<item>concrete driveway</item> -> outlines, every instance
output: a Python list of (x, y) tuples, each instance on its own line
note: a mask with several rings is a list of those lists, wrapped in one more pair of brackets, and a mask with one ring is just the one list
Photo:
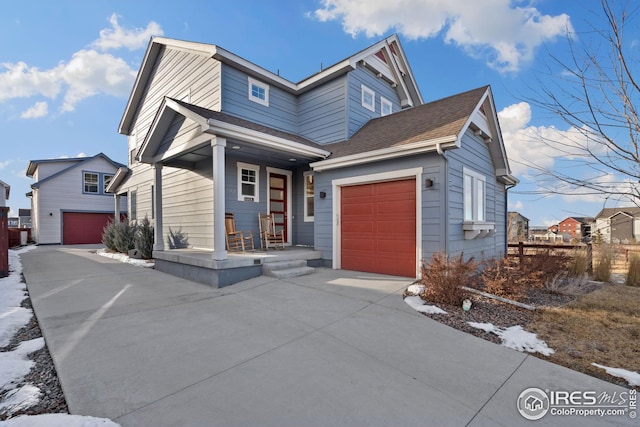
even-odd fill
[[(551, 390), (625, 392), (622, 388), (457, 331), (418, 314), (404, 303), (400, 294), (411, 282), (407, 279), (355, 272), (320, 269), (313, 275), (284, 280), (261, 277), (218, 290), (144, 268), (130, 266), (92, 253), (87, 247), (41, 247), (22, 255), (24, 274), (35, 311), (58, 371), (71, 413), (110, 418), (124, 426), (439, 426), (532, 425), (516, 410), (518, 395), (529, 387)], [(604, 422), (637, 425), (628, 417), (562, 417), (549, 414), (534, 423), (541, 425), (600, 425)]]

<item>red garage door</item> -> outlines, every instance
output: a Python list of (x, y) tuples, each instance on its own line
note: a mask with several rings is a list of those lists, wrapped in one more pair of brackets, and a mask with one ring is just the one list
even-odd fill
[(77, 244), (86, 244), (101, 243), (102, 239), (102, 233), (104, 228), (113, 217), (113, 213), (95, 213), (73, 212), (63, 212), (63, 239), (62, 243), (66, 245)]
[(412, 277), (416, 277), (416, 186), (415, 179), (343, 187), (341, 191), (341, 268), (352, 270)]

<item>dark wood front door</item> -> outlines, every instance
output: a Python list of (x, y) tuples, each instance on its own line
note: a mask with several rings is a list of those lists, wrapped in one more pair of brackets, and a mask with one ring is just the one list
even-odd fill
[(284, 234), (285, 242), (288, 241), (287, 218), (287, 209), (288, 205), (287, 196), (287, 176), (278, 174), (271, 173), (269, 176), (269, 212), (271, 213), (277, 232), (284, 229)]

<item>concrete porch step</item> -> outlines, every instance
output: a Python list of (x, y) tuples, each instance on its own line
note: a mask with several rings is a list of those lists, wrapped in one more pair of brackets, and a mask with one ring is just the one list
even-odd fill
[(316, 269), (307, 266), (307, 261), (300, 259), (292, 259), (283, 261), (271, 262), (263, 264), (262, 268), (263, 274), (270, 277), (285, 278), (296, 277), (313, 273)]

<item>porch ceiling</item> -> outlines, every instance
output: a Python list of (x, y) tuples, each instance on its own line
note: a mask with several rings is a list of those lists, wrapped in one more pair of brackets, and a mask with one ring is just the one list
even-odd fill
[[(295, 164), (301, 165), (326, 158), (330, 153), (317, 144), (297, 135), (270, 128), (229, 115), (171, 99), (166, 97), (155, 118), (151, 128), (137, 156), (140, 161), (146, 163), (159, 163), (180, 168), (193, 168), (195, 164), (212, 156), (211, 140), (218, 135), (226, 140), (226, 151), (229, 155), (233, 152), (244, 158), (266, 160), (275, 165), (288, 166)], [(184, 126), (185, 132), (180, 131), (176, 126)]]

